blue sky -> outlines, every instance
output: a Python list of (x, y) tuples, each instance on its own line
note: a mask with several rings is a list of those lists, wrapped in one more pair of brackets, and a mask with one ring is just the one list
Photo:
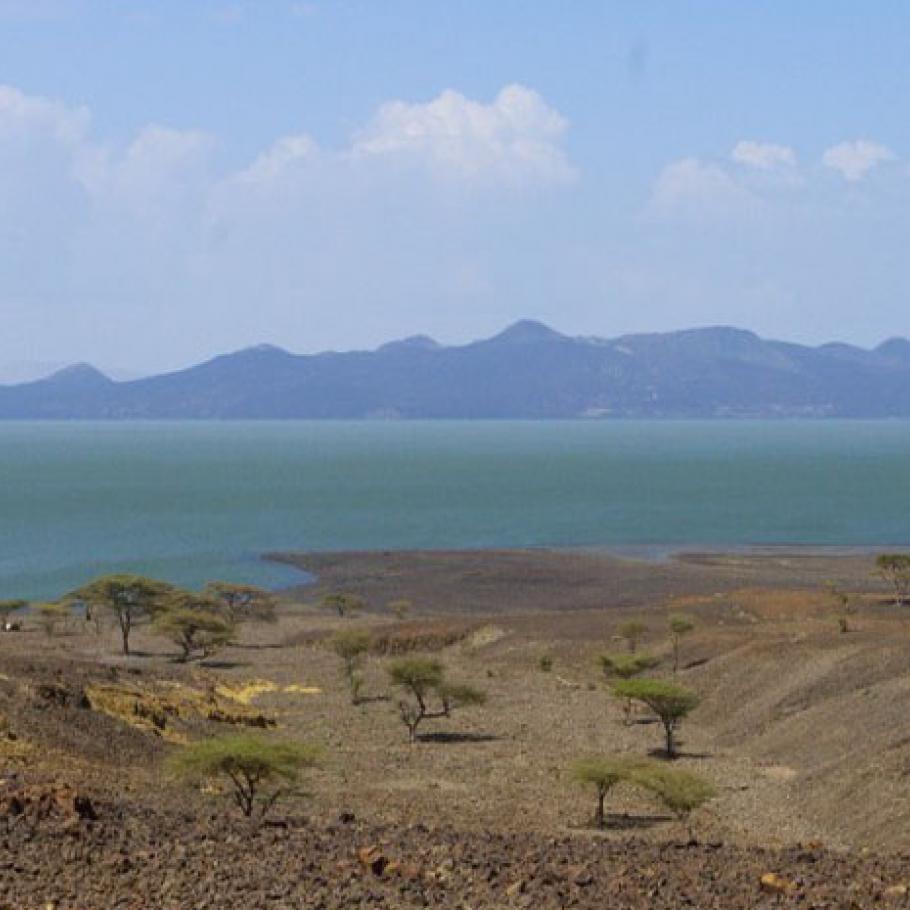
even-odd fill
[(297, 351), (370, 346), (421, 331), (453, 343), (489, 334), (518, 317), (538, 317), (569, 333), (610, 335), (722, 323), (807, 342), (841, 339), (868, 345), (910, 330), (906, 245), (910, 220), (910, 8), (904, 3), (685, 0), (606, 2), (534, 0), (0, 0), (0, 364), (85, 360), (138, 372), (175, 367), (263, 340)]

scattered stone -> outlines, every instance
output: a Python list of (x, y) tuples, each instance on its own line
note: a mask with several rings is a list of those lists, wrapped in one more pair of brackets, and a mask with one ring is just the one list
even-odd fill
[(361, 864), (369, 868), (377, 876), (382, 876), (384, 871), (389, 864), (389, 860), (378, 846), (373, 845), (361, 848), (358, 852), (358, 859)]
[(767, 872), (761, 876), (760, 883), (761, 889), (767, 893), (778, 894), (785, 894), (792, 893), (796, 888), (795, 884), (773, 872)]

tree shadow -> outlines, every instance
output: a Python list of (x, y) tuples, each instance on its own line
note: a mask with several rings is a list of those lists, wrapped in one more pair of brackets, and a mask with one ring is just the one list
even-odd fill
[(446, 744), (471, 743), (483, 743), (496, 741), (500, 738), (494, 735), (473, 733), (455, 732), (432, 732), (419, 734), (417, 736), (418, 741)]
[(288, 646), (283, 643), (236, 643), (231, 645), (231, 648), (235, 650), (271, 650), (282, 649)]
[(652, 757), (669, 761), (673, 761), (684, 758), (695, 759), (708, 759), (713, 758), (713, 753), (688, 751), (680, 748), (677, 748), (673, 755), (668, 754), (665, 748), (654, 748), (649, 750), (648, 754)]
[(631, 815), (627, 813), (606, 813), (604, 826), (599, 826), (593, 818), (585, 823), (569, 826), (575, 830), (610, 831), (646, 830), (653, 828), (658, 825), (673, 821), (673, 817), (669, 815), (655, 814)]
[(382, 703), (391, 701), (391, 697), (388, 695), (374, 695), (370, 696), (360, 696), (355, 703), (356, 706), (366, 705), (374, 703)]

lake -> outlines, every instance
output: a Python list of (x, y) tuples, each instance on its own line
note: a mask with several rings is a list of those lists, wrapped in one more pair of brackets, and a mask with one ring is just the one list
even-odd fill
[(300, 573), (259, 559), (266, 551), (394, 548), (572, 546), (661, 548), (685, 545), (722, 547), (767, 544), (867, 547), (910, 544), (910, 422), (649, 422), (495, 422), (18, 422), (0, 423), (0, 597), (51, 598), (104, 571), (138, 571), (190, 586), (219, 578), (278, 586), (300, 580)]

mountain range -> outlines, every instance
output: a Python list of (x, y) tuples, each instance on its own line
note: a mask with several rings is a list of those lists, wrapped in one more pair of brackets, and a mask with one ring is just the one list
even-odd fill
[(910, 417), (910, 341), (896, 337), (871, 350), (836, 342), (816, 347), (763, 339), (751, 332), (729, 327), (702, 328), (668, 333), (629, 335), (612, 339), (566, 336), (536, 321), (522, 320), (490, 338), (459, 346), (444, 346), (423, 335), (387, 343), (375, 350), (296, 355), (268, 344), (247, 348), (183, 370), (130, 381), (115, 381), (87, 364), (73, 365), (37, 381), (0, 387), (0, 419), (72, 419), (511, 418), (862, 417)]

